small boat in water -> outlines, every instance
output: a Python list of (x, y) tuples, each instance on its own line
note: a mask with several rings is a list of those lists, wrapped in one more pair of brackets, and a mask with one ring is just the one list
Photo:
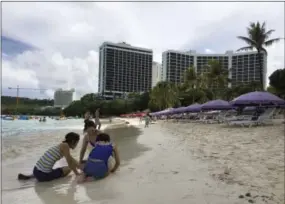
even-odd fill
[(6, 120), (10, 120), (10, 121), (14, 120), (14, 117), (8, 116), (6, 116), (1, 119)]
[(18, 117), (18, 120), (29, 120), (29, 116), (21, 115)]

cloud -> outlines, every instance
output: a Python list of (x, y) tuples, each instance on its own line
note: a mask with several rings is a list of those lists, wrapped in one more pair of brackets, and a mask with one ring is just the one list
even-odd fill
[(95, 92), (97, 89), (98, 74), (95, 68), (98, 67), (98, 55), (95, 51), (90, 51), (85, 58), (64, 58), (60, 52), (51, 52), (49, 53), (41, 51), (28, 51), (16, 56), (12, 61), (4, 61), (3, 66), (3, 85), (14, 85), (19, 84), (23, 87), (47, 89), (46, 93), (48, 97), (53, 97), (53, 90), (59, 88), (68, 89), (75, 88), (78, 98), (89, 92)]
[(214, 53), (211, 49), (205, 49), (205, 53), (209, 54)]
[[(186, 50), (195, 50), (199, 52), (214, 52), (223, 53), (227, 50), (235, 50), (245, 45), (235, 37), (241, 35), (246, 35), (246, 27), (250, 21), (266, 21), (268, 28), (277, 29), (272, 37), (284, 37), (284, 11), (282, 2), (263, 3), (257, 2), (253, 3), (213, 2), (190, 2), (186, 3), (170, 2), (142, 3), (128, 2), (124, 3), (118, 2), (91, 2), (87, 3), (81, 2), (3, 2), (2, 7), (2, 31), (5, 36), (38, 48), (40, 50), (30, 50), (5, 58), (2, 65), (3, 81), (2, 85), (6, 87), (12, 83), (27, 87), (49, 88), (45, 95), (52, 98), (52, 90), (59, 88), (75, 88), (78, 97), (89, 92), (96, 92), (98, 84), (98, 48), (103, 41), (119, 42), (124, 41), (136, 46), (140, 46), (153, 49), (155, 61), (161, 62), (161, 53), (167, 49)], [(278, 68), (284, 68), (284, 41), (268, 48), (268, 75)], [(30, 92), (29, 96), (37, 94)], [(23, 75), (27, 79), (20, 79)]]

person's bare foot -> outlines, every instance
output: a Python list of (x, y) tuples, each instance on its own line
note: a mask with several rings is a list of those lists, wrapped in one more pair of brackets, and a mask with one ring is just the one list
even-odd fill
[(83, 175), (79, 175), (77, 179), (78, 184), (79, 183), (82, 183), (86, 181), (86, 179), (85, 175), (81, 174)]
[(85, 181), (88, 182), (89, 182), (96, 180), (92, 177), (86, 177)]

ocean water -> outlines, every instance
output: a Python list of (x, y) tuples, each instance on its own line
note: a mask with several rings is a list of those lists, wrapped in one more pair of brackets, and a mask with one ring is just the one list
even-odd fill
[(83, 129), (83, 125), (84, 121), (83, 119), (75, 119), (61, 120), (47, 119), (47, 121), (45, 122), (40, 122), (37, 120), (16, 120), (12, 121), (6, 120), (1, 120), (2, 128), (1, 132), (2, 134), (2, 138), (5, 137), (13, 137), (17, 136), (26, 135), (30, 133), (35, 133), (39, 131), (60, 130), (65, 129), (76, 130)]

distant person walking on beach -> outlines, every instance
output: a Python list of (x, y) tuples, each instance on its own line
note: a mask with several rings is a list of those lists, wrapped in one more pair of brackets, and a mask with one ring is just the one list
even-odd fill
[[(33, 170), (33, 174), (31, 175), (18, 174), (18, 179), (21, 180), (27, 180), (32, 178), (36, 178), (39, 182), (51, 181), (59, 178), (67, 176), (71, 171), (71, 170), (77, 175), (79, 175), (77, 168), (79, 169), (80, 167), (79, 163), (72, 157), (70, 153), (70, 149), (74, 149), (77, 145), (79, 141), (80, 137), (77, 133), (71, 132), (65, 136), (65, 140), (59, 144), (48, 149), (40, 158), (37, 162)], [(56, 162), (62, 158), (64, 156), (68, 164), (68, 166), (61, 167), (56, 169), (53, 169), (54, 166)]]
[(100, 111), (99, 113), (100, 109), (98, 108), (95, 113), (95, 123), (97, 127), (98, 125), (98, 128), (96, 129), (100, 130), (101, 126), (100, 117), (99, 119)]
[[(115, 145), (114, 145), (110, 142), (110, 138), (109, 134), (101, 133), (97, 135), (97, 137), (96, 142), (94, 147), (90, 153), (88, 157), (88, 160), (82, 165), (85, 165), (81, 168), (83, 169), (83, 173), (81, 177), (79, 178), (78, 182), (90, 181), (104, 178), (110, 174), (108, 173), (115, 172), (120, 165), (120, 161), (118, 151)], [(115, 158), (115, 163), (114, 167), (109, 168), (109, 159), (113, 154)]]
[(147, 113), (145, 116), (145, 128), (148, 127), (149, 127), (150, 119), (149, 115)]

